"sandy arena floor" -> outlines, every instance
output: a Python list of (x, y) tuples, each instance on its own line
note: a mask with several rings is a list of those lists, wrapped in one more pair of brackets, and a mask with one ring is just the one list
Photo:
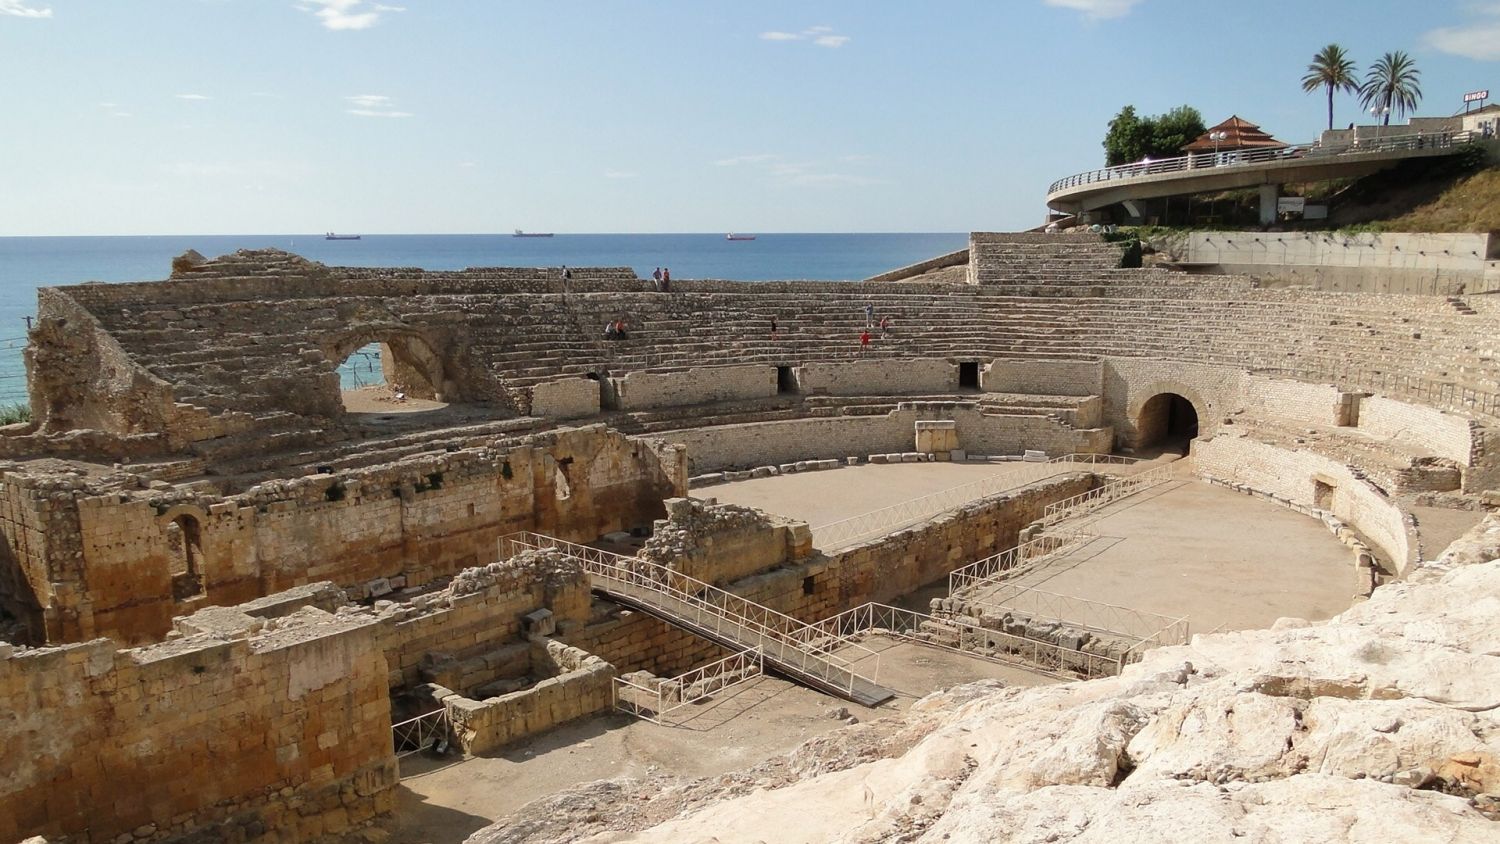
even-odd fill
[[(874, 711), (770, 677), (760, 677), (679, 715), (671, 728), (617, 714), (589, 718), (508, 748), (498, 755), (462, 761), (408, 756), (401, 764), (399, 826), (392, 839), (395, 844), (446, 844), (457, 841), (531, 801), (579, 783), (666, 770), (693, 777), (710, 776), (747, 767), (791, 750), (808, 739), (845, 725), (828, 714), (841, 707), (863, 722), (908, 707), (912, 701), (934, 690), (986, 678), (999, 678), (1013, 685), (1041, 685), (1055, 680), (1015, 668), (924, 646), (875, 638), (864, 644), (879, 654), (878, 681), (899, 693), (897, 698)], [(872, 662), (867, 656), (857, 669), (868, 674)]]

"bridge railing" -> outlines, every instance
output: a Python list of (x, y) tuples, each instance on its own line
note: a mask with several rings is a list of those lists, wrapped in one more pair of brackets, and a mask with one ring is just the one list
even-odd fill
[(1046, 506), (1041, 522), (1045, 526), (1050, 526), (1066, 519), (1099, 509), (1109, 504), (1170, 480), (1174, 470), (1174, 464), (1168, 463), (1140, 473), (1119, 478), (1096, 488)]
[(1199, 153), (1101, 168), (1072, 175), (1056, 181), (1047, 189), (1049, 195), (1068, 189), (1101, 182), (1112, 182), (1157, 175), (1200, 170), (1217, 170), (1308, 158), (1322, 159), (1407, 150), (1441, 149), (1459, 146), (1471, 140), (1473, 132), (1415, 133), (1353, 140), (1335, 144), (1306, 143), (1293, 145), (1280, 149), (1244, 150)]
[(959, 596), (999, 581), (1013, 578), (1029, 571), (1039, 564), (1080, 548), (1097, 537), (1088, 531), (1048, 532), (1026, 542), (953, 571), (949, 576), (949, 595)]
[[(681, 617), (695, 626), (762, 650), (766, 658), (820, 677), (844, 692), (852, 692), (858, 680), (874, 683), (875, 676), (865, 677), (854, 671), (851, 661), (833, 651), (839, 648), (823, 631), (794, 618), (664, 566), (636, 557), (630, 557), (536, 533), (521, 532), (505, 536), (501, 544), (502, 555), (508, 557), (525, 550), (554, 549), (580, 562), (593, 581), (623, 595), (636, 597)], [(855, 644), (855, 649), (866, 652), (855, 661), (874, 657), (874, 674), (878, 674), (879, 654)], [(755, 639), (754, 645), (741, 639), (747, 635)]]
[(657, 680), (648, 686), (620, 677), (615, 678), (615, 709), (657, 723), (666, 724), (665, 717), (674, 711), (707, 699), (732, 687), (764, 675), (764, 660), (761, 648), (753, 648), (694, 669), (676, 677)]

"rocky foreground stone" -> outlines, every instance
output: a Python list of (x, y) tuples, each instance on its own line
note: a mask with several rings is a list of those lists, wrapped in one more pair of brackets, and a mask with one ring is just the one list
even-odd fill
[(1158, 649), (1119, 677), (1025, 690), (983, 682), (929, 695), (905, 713), (840, 730), (742, 773), (700, 780), (661, 777), (596, 782), (538, 801), (468, 839), (473, 844), (568, 842), (1051, 842), (1062, 841), (1161, 842), (1419, 841), (1494, 842), (1500, 839), (1500, 518), (1492, 515), (1437, 559), (1324, 624), (1285, 619), (1271, 629), (1197, 636), (1190, 645)]

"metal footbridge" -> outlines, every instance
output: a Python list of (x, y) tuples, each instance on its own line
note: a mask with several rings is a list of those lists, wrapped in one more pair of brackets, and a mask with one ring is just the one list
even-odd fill
[(527, 550), (552, 549), (579, 563), (590, 577), (592, 590), (600, 596), (642, 612), (738, 653), (759, 649), (767, 668), (801, 685), (872, 708), (894, 697), (895, 693), (855, 671), (851, 661), (833, 651), (864, 651), (859, 660), (873, 659), (878, 674), (878, 654), (859, 645), (851, 645), (821, 629), (714, 586), (647, 560), (621, 555), (535, 533), (523, 532), (504, 537), (501, 550), (506, 557)]

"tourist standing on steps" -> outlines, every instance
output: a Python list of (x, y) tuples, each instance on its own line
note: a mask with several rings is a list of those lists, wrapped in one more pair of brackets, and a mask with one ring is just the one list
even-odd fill
[(867, 329), (860, 335), (860, 353), (863, 354), (867, 352), (871, 339), (870, 331)]
[(874, 327), (874, 311), (873, 304), (868, 303), (864, 306), (865, 318), (865, 328), (868, 329)]
[(881, 319), (879, 325), (880, 331), (880, 335), (882, 339), (886, 337), (891, 326), (892, 322), (890, 315), (884, 315)]
[(658, 266), (654, 271), (652, 276), (655, 284), (655, 288), (659, 291), (664, 291), (662, 270)]
[(670, 269), (664, 267), (662, 271), (662, 277), (664, 288), (670, 284), (671, 277), (670, 273)]
[(561, 275), (562, 279), (566, 281), (572, 279), (572, 274), (570, 269), (565, 265), (563, 265)]
[(770, 319), (770, 335), (773, 340), (777, 338), (778, 324), (776, 317), (772, 316)]

